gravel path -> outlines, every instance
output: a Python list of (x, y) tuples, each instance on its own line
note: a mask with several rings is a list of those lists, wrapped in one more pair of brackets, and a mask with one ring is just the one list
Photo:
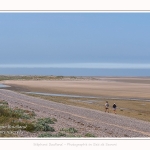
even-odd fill
[(18, 107), (24, 109), (32, 110), (36, 113), (38, 117), (53, 117), (57, 119), (58, 121), (55, 126), (56, 130), (59, 130), (63, 128), (69, 127), (73, 127), (77, 129), (81, 134), (81, 135), (85, 135), (86, 133), (90, 133), (95, 135), (97, 137), (150, 137), (150, 122), (147, 122), (131, 118), (118, 115), (110, 113), (107, 113), (99, 111), (74, 106), (66, 105), (59, 103), (54, 102), (33, 97), (22, 94), (8, 90), (2, 89), (0, 89), (0, 99), (3, 100), (7, 101), (11, 107)]

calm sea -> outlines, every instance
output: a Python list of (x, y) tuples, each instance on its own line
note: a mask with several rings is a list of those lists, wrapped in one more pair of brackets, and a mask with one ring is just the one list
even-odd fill
[(63, 76), (139, 76), (150, 76), (150, 69), (113, 69), (91, 68), (93, 69), (87, 68), (0, 68), (0, 75), (46, 75)]

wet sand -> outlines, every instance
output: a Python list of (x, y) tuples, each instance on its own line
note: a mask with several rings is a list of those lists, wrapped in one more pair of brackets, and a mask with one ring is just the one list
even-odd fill
[[(53, 96), (49, 96), (30, 94), (28, 95), (35, 97), (39, 97), (47, 100), (65, 104), (65, 105), (69, 105), (88, 108), (100, 111), (104, 111), (104, 105), (106, 100), (109, 101), (110, 106), (112, 106), (114, 102), (117, 104), (117, 114), (135, 118), (147, 121), (149, 121), (150, 95), (150, 78), (146, 77), (141, 78), (137, 78), (109, 77), (86, 77), (71, 79), (73, 78), (64, 77), (60, 79), (50, 79), (44, 80), (47, 78), (41, 79), (37, 77), (33, 79), (29, 79), (9, 80), (1, 81), (0, 83), (6, 84), (12, 86), (7, 89), (14, 91), (25, 92), (35, 92), (57, 94), (84, 96), (85, 97), (80, 97), (76, 98), (72, 96), (68, 97), (68, 96), (63, 97)], [(93, 97), (99, 97), (97, 98), (87, 98), (88, 96)]]
[(89, 96), (99, 96), (116, 97), (135, 98), (139, 98), (150, 99), (150, 78), (146, 77), (142, 78), (127, 78), (119, 77), (121, 78), (113, 77), (114, 78), (109, 77), (87, 78), (86, 77), (82, 79), (73, 80), (75, 79), (68, 79), (66, 80), (65, 78), (60, 80), (13, 80), (1, 81), (1, 83), (12, 86), (11, 89), (23, 91), (38, 92), (45, 92), (57, 94), (69, 94)]

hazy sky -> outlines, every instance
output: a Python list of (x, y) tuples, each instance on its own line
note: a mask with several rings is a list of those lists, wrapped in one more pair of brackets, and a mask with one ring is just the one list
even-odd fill
[(63, 63), (150, 63), (150, 13), (87, 13), (82, 13), (0, 13), (0, 64), (40, 64)]

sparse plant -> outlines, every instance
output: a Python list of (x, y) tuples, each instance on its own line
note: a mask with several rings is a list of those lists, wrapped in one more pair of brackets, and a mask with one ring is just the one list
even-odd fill
[(88, 133), (84, 135), (86, 136), (84, 137), (96, 137), (92, 134), (90, 133)]
[(57, 119), (55, 118), (50, 119), (54, 122), (57, 122)]
[(49, 133), (43, 133), (45, 134), (41, 134), (37, 137), (52, 137), (53, 135)]
[(62, 79), (64, 77), (62, 76), (56, 76), (56, 79)]
[(0, 105), (7, 105), (8, 107), (8, 102), (4, 101), (5, 100), (0, 100)]
[(55, 131), (53, 127), (51, 127), (47, 124), (42, 124), (39, 123), (35, 124), (35, 131), (51, 131), (51, 132)]
[(38, 119), (38, 120), (35, 124), (35, 130), (38, 131), (51, 131), (51, 132), (55, 131), (54, 128), (49, 126), (49, 124), (54, 124), (54, 122), (49, 118), (41, 118), (43, 119)]
[(54, 136), (58, 137), (66, 137), (66, 134), (61, 132), (60, 132), (56, 135)]
[(31, 132), (35, 131), (35, 125), (31, 123), (27, 123), (29, 124), (26, 124), (26, 126), (25, 130)]
[(74, 133), (78, 132), (76, 129), (71, 127), (71, 128), (66, 129), (62, 128), (61, 131), (64, 131), (70, 133)]
[(130, 137), (126, 134), (124, 134), (124, 137)]
[(60, 132), (56, 134), (46, 133), (41, 134), (37, 137), (66, 137), (66, 134)]
[(39, 120), (38, 118), (38, 123), (45, 123), (50, 124), (54, 124), (54, 117), (53, 119), (47, 118), (40, 118)]
[(68, 131), (70, 133), (76, 133), (78, 131), (74, 128), (69, 128)]

